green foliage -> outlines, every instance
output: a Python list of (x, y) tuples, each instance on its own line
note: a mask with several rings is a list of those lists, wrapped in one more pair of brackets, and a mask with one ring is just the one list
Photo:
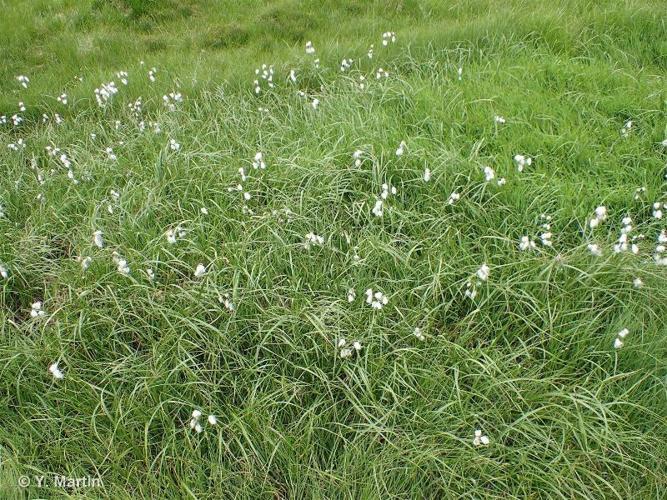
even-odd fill
[[(8, 268), (8, 279), (0, 279), (0, 487), (1, 497), (233, 498), (660, 498), (666, 486), (667, 268), (653, 263), (652, 253), (664, 222), (651, 216), (653, 201), (665, 202), (666, 122), (664, 26), (658, 2), (538, 2), (344, 1), (327, 4), (313, 1), (78, 2), (11, 2), (0, 21), (0, 43), (7, 63), (0, 67), (0, 113), (12, 117), (20, 100), (28, 106), (20, 126), (0, 125), (0, 205), (0, 263)], [(18, 488), (20, 475), (101, 476), (101, 489)], [(644, 237), (638, 255), (611, 251), (627, 214)], [(517, 245), (524, 234), (539, 239), (541, 213), (552, 216), (553, 246), (520, 253)], [(254, 68), (275, 64), (275, 88), (254, 95)], [(492, 270), (474, 301), (464, 297), (465, 286), (483, 262)], [(104, 108), (96, 105), (93, 89), (114, 79), (120, 91)], [(384, 183), (397, 187), (381, 218), (370, 213)], [(194, 408), (218, 418), (199, 435), (188, 427)], [(367, 287), (387, 293), (390, 302), (379, 311), (364, 302)], [(339, 339), (359, 340), (364, 348), (349, 359), (340, 358)], [(46, 146), (58, 147), (71, 158), (76, 185)], [(593, 232), (586, 225), (598, 205), (607, 206), (609, 219)], [(520, 174), (511, 160), (516, 153), (531, 155), (534, 163)], [(484, 182), (484, 165), (508, 180), (505, 186)], [(325, 244), (305, 250), (304, 237), (309, 231), (325, 237)], [(169, 112), (162, 96), (181, 91), (185, 100)], [(165, 233), (182, 225), (188, 231), (182, 240), (169, 245)], [(380, 34), (395, 29), (398, 43), (383, 49)], [(128, 261), (130, 276), (118, 273), (114, 251)], [(56, 381), (46, 368), (57, 360), (66, 377)], [(472, 445), (476, 428), (490, 437), (489, 446)], [(31, 318), (31, 304), (42, 300), (46, 317)], [(251, 168), (257, 151), (263, 151), (267, 170)], [(631, 330), (620, 350), (612, 344), (622, 328)], [(594, 241), (604, 249), (603, 257), (592, 256), (586, 246)], [(356, 59), (350, 72), (339, 72), (342, 57)], [(105, 248), (92, 245), (95, 230), (104, 231)], [(144, 104), (139, 118), (129, 108), (140, 95)], [(314, 40), (316, 56), (303, 54), (306, 40)], [(635, 125), (626, 139), (619, 132), (628, 119)], [(21, 73), (31, 77), (28, 90), (15, 81)], [(231, 312), (219, 301), (226, 293), (236, 306)], [(250, 176), (239, 193), (239, 166)], [(389, 79), (375, 79), (379, 66), (390, 72)], [(193, 276), (200, 262), (208, 268), (203, 278)], [(407, 142), (404, 156), (394, 155), (401, 140)], [(22, 137), (26, 149), (6, 148)], [(453, 206), (447, 200), (455, 190), (462, 198)], [(296, 70), (297, 85), (287, 83), (290, 70)], [(127, 87), (114, 73), (128, 71)], [(351, 156), (363, 150), (359, 168)], [(67, 107), (55, 100), (66, 91)]]

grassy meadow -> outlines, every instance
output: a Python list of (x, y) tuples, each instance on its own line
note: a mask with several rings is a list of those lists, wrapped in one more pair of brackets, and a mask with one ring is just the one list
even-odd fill
[(0, 498), (531, 498), (667, 498), (667, 10), (665, 0), (590, 1), (464, 0), (313, 1), (0, 0), (0, 425)]

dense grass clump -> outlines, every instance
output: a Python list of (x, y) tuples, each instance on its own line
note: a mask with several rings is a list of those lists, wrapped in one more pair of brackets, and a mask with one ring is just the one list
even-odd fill
[[(251, 2), (243, 8), (233, 2), (41, 2), (11, 3), (0, 33), (8, 59), (1, 73), (0, 206), (0, 483), (2, 497), (217, 498), (388, 498), (660, 498), (667, 485), (667, 361), (666, 170), (665, 30), (657, 2), (337, 2), (327, 13), (318, 2)], [(102, 484), (61, 485), (54, 476), (99, 478)], [(303, 53), (311, 39), (316, 53)]]

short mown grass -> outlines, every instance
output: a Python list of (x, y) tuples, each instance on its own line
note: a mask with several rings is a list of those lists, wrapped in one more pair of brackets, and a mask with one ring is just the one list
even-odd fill
[[(10, 122), (0, 126), (0, 263), (9, 273), (0, 283), (0, 490), (4, 497), (213, 498), (662, 498), (667, 478), (667, 268), (653, 261), (657, 238), (667, 225), (652, 214), (654, 202), (667, 203), (666, 32), (660, 2), (335, 2), (159, 2), (8, 2), (0, 28), (0, 111)], [(626, 216), (632, 217), (640, 253), (612, 251)], [(102, 487), (61, 488), (50, 479), (54, 475), (102, 478)], [(275, 88), (253, 93), (254, 68), (273, 63)], [(96, 104), (93, 89), (114, 80), (120, 91), (103, 108)], [(491, 270), (472, 301), (463, 293), (484, 262)], [(378, 311), (364, 303), (367, 288), (385, 292), (389, 303)], [(384, 184), (396, 187), (379, 218), (371, 212)], [(46, 147), (57, 147), (70, 159), (76, 184)], [(539, 244), (543, 214), (550, 216), (553, 248)], [(349, 358), (340, 357), (339, 339), (361, 342), (362, 349)], [(594, 230), (587, 226), (597, 206), (607, 207), (608, 219)], [(163, 95), (179, 90), (184, 98), (171, 112), (163, 105)], [(519, 173), (512, 159), (518, 153), (531, 156), (533, 164)], [(536, 250), (521, 252), (517, 246), (525, 234), (538, 241)], [(507, 183), (485, 182), (483, 166), (491, 166)], [(188, 231), (176, 244), (168, 243), (165, 233), (180, 226)], [(188, 426), (194, 409), (203, 411), (201, 434)], [(325, 237), (324, 245), (303, 248), (308, 232)], [(396, 30), (398, 42), (382, 48), (380, 35)], [(114, 251), (128, 262), (129, 277), (118, 272)], [(22, 124), (10, 124), (21, 100), (26, 106)], [(490, 438), (487, 447), (472, 444), (477, 428)], [(251, 167), (256, 152), (263, 151), (266, 170)], [(43, 301), (44, 317), (31, 317), (31, 303)], [(46, 369), (56, 361), (65, 377), (58, 381)], [(631, 331), (618, 350), (613, 341), (624, 327)], [(104, 249), (92, 244), (95, 230), (104, 232)], [(350, 71), (339, 71), (343, 57), (355, 59)], [(27, 147), (14, 151), (5, 146), (22, 138)], [(31, 78), (27, 90), (18, 85), (18, 74)], [(317, 54), (304, 54), (307, 40), (313, 40)], [(127, 71), (129, 83), (122, 86), (115, 72)], [(603, 256), (591, 255), (590, 243), (599, 244)], [(33, 480), (28, 489), (18, 486), (22, 475)], [(128, 107), (143, 97), (139, 116)], [(227, 295), (235, 306), (232, 312), (219, 300)], [(389, 78), (376, 79), (377, 68), (389, 70)], [(620, 132), (629, 119), (633, 124), (627, 138)], [(209, 414), (217, 415), (217, 426), (204, 423)], [(207, 274), (193, 276), (200, 262)], [(66, 91), (67, 106), (55, 99)], [(352, 156), (362, 150), (360, 167)]]

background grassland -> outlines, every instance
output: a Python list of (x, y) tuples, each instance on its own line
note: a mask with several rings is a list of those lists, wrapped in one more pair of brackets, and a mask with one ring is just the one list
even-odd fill
[[(1, 1), (0, 34), (0, 115), (16, 113), (19, 99), (28, 107), (20, 127), (0, 126), (0, 201), (7, 215), (0, 220), (0, 260), (11, 272), (0, 284), (0, 490), (4, 496), (199, 497), (662, 498), (666, 489), (667, 271), (652, 264), (651, 253), (664, 222), (651, 218), (651, 203), (666, 200), (665, 170), (667, 38), (664, 1), (590, 2), (507, 1), (167, 2)], [(19, 475), (101, 476), (103, 490), (17, 489)], [(227, 191), (258, 150), (266, 153), (267, 171), (251, 171), (252, 217), (241, 211), (240, 193)], [(538, 235), (541, 212), (551, 214), (554, 248), (521, 254), (516, 247), (522, 234)], [(625, 216), (646, 236), (639, 256), (611, 253)], [(96, 105), (92, 89), (127, 70), (130, 81), (104, 110)], [(276, 64), (276, 88), (257, 97), (251, 92), (254, 69), (262, 63)], [(492, 273), (474, 303), (462, 296), (465, 282), (486, 261)], [(142, 95), (144, 120), (160, 122), (162, 134), (140, 133), (127, 105)], [(44, 148), (51, 143), (66, 151), (81, 182), (75, 186)], [(197, 435), (187, 428), (193, 408), (218, 415), (219, 424)], [(399, 188), (382, 219), (369, 212), (385, 181)], [(368, 286), (388, 293), (391, 302), (381, 311), (372, 311), (361, 299)], [(342, 361), (334, 345), (341, 336), (364, 344), (360, 356)], [(584, 226), (598, 204), (608, 207), (610, 218), (592, 237)], [(302, 90), (322, 101), (315, 112), (285, 80), (294, 67)], [(492, 165), (509, 183), (503, 188), (483, 183), (481, 165)], [(174, 113), (165, 111), (161, 96), (178, 88), (186, 98)], [(188, 229), (187, 240), (168, 246), (163, 233), (181, 223)], [(324, 247), (303, 251), (303, 235), (311, 231), (327, 237)], [(511, 161), (516, 152), (533, 156), (534, 165), (519, 175)], [(133, 275), (122, 277), (111, 261), (113, 250), (127, 258)], [(29, 319), (30, 304), (43, 299), (48, 321)], [(312, 39), (323, 67), (317, 72), (302, 47)], [(479, 427), (492, 439), (489, 447), (473, 448), (471, 435)], [(231, 293), (238, 309), (230, 315), (217, 300), (220, 293)], [(611, 348), (617, 332), (626, 326), (632, 332), (619, 352)], [(56, 383), (45, 369), (59, 359), (66, 378)], [(379, 34), (396, 30), (399, 43), (383, 50)], [(94, 250), (90, 236), (103, 229), (108, 246)], [(585, 247), (592, 240), (604, 247), (604, 257), (594, 258)], [(42, 113), (63, 115), (65, 124), (41, 123)], [(20, 137), (29, 145), (18, 153), (4, 147)], [(363, 168), (352, 168), (351, 153), (363, 149)], [(355, 58), (352, 72), (340, 74), (341, 58)], [(203, 280), (191, 276), (200, 261), (210, 268)], [(626, 140), (618, 131), (629, 118), (635, 125)], [(389, 69), (390, 79), (375, 81), (376, 68)], [(19, 73), (32, 79), (27, 91), (16, 83)], [(454, 189), (463, 195), (457, 206), (446, 203)], [(108, 214), (111, 188), (122, 194)], [(94, 257), (84, 274), (77, 256)], [(119, 161), (110, 162), (103, 148), (112, 145)], [(70, 95), (67, 108), (55, 101), (61, 91)], [(167, 149), (169, 137), (183, 145), (177, 153)], [(404, 139), (407, 153), (398, 159), (393, 152)], [(153, 267), (158, 281), (151, 283), (142, 270)], [(420, 325), (428, 338), (422, 343), (412, 333)], [(147, 70), (157, 66), (157, 82), (148, 82)], [(46, 175), (39, 186), (30, 162)], [(426, 165), (434, 172), (430, 183), (421, 180)], [(357, 302), (345, 300), (350, 287), (357, 289)], [(493, 124), (494, 114), (508, 119), (502, 128)], [(374, 42), (375, 59), (364, 56)]]

